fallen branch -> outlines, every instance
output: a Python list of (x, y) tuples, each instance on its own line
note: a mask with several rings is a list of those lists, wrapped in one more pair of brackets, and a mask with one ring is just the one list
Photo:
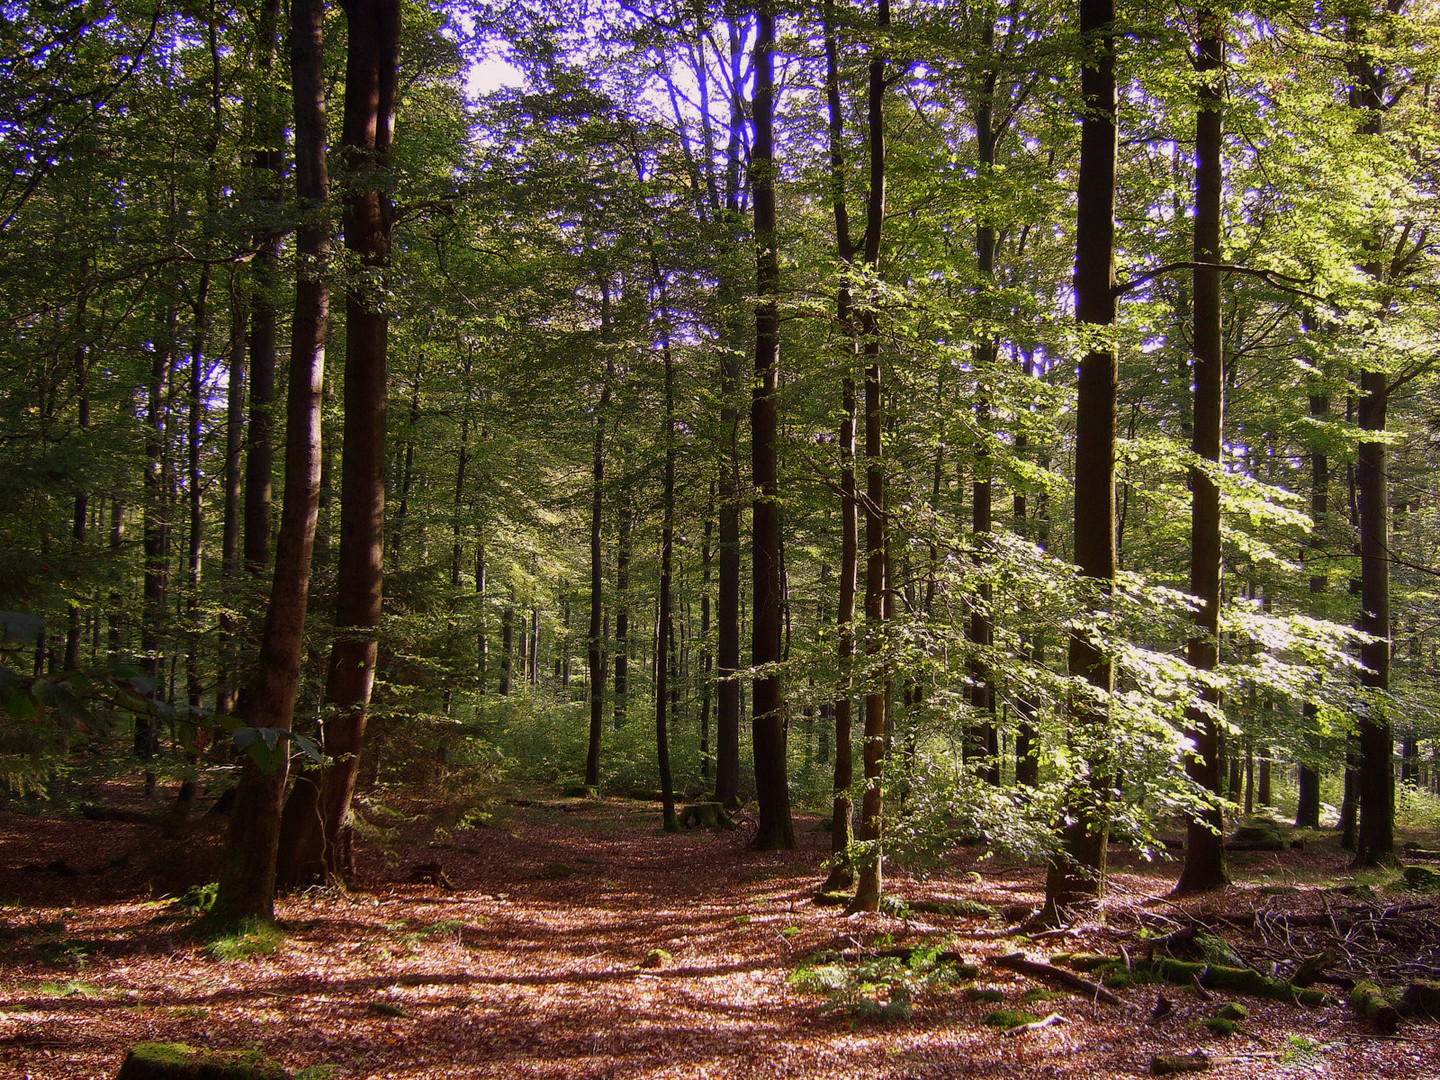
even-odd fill
[(1385, 995), (1382, 989), (1374, 982), (1362, 981), (1356, 984), (1349, 997), (1349, 1004), (1354, 1011), (1372, 1022), (1381, 1034), (1393, 1035), (1398, 1031), (1400, 1015), (1398, 1011)]
[(1120, 1005), (1122, 999), (1101, 985), (1083, 978), (1076, 974), (1043, 962), (1028, 959), (1021, 953), (1017, 952), (993, 959), (991, 964), (1033, 977), (1039, 980), (1054, 983), (1098, 1001), (1112, 1005)]
[(1057, 1013), (1052, 1013), (1042, 1019), (1005, 1029), (1003, 1033), (1006, 1037), (1012, 1037), (1019, 1034), (1053, 1026), (1071, 1023), (1067, 1018)]

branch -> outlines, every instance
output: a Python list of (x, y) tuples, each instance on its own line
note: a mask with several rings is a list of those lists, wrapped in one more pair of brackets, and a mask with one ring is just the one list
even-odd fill
[(1274, 271), (1237, 265), (1194, 261), (1183, 261), (1163, 265), (1153, 270), (1116, 284), (1112, 291), (1115, 296), (1122, 296), (1157, 278), (1172, 272), (1184, 270), (1213, 270), (1224, 273), (1233, 273), (1257, 278), (1285, 292), (1303, 297), (1337, 310), (1339, 306), (1330, 298), (1320, 296), (1297, 286), (1307, 284), (1304, 280)]

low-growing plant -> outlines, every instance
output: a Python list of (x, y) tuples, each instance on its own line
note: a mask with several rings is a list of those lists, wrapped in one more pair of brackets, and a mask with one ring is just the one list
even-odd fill
[(255, 956), (266, 956), (274, 954), (283, 942), (285, 936), (274, 924), (258, 920), (244, 920), (233, 929), (210, 938), (206, 946), (213, 957), (221, 961), (230, 962)]

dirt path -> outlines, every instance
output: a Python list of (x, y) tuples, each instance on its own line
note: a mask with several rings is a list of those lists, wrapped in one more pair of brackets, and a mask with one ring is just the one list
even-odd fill
[[(629, 804), (514, 807), (504, 828), (459, 831), (435, 845), (366, 852), (362, 869), (372, 891), (292, 897), (279, 908), (284, 936), (271, 944), (235, 942), (236, 958), (222, 959), (187, 932), (187, 920), (160, 899), (149, 900), (143, 847), (155, 842), (138, 826), (0, 816), (0, 1079), (113, 1078), (127, 1046), (139, 1040), (181, 1041), (220, 1048), (260, 1048), (289, 1068), (337, 1078), (756, 1078), (913, 1080), (974, 1075), (1001, 1078), (1142, 1076), (1155, 1050), (1205, 1051), (1246, 1058), (1209, 1074), (1228, 1077), (1440, 1077), (1440, 1026), (1409, 1025), (1400, 1041), (1373, 1038), (1341, 1008), (1305, 1010), (1252, 1000), (1244, 1035), (1221, 1041), (1199, 1026), (1215, 1009), (1185, 991), (1171, 990), (1175, 1011), (1160, 1026), (1145, 1025), (1159, 991), (1138, 986), (1118, 1009), (1065, 997), (1027, 1005), (1021, 996), (1038, 984), (984, 966), (986, 958), (1024, 946), (1041, 958), (1053, 950), (1104, 947), (1130, 907), (1165, 891), (1160, 879), (1118, 875), (1111, 924), (1069, 939), (1025, 945), (996, 920), (846, 915), (811, 903), (826, 836), (805, 821), (799, 853), (761, 855), (745, 851), (743, 833), (659, 836), (652, 815)], [(979, 980), (917, 992), (908, 1018), (886, 1024), (788, 985), (787, 976), (817, 949), (869, 949), (938, 932), (957, 934), (956, 947), (982, 966)], [(903, 890), (1013, 904), (1034, 897), (1036, 871), (986, 864)], [(998, 1005), (975, 991), (998, 991), (1001, 1006), (1059, 1012), (1071, 1022), (1009, 1039), (980, 1021)], [(412, 865), (438, 859), (452, 887), (407, 882)], [(40, 869), (61, 860), (81, 874)], [(129, 849), (130, 866), (107, 868)]]

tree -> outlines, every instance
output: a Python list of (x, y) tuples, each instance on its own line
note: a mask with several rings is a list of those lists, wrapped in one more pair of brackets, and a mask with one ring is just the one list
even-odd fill
[(346, 248), (357, 261), (347, 288), (346, 321), (345, 412), (335, 639), (331, 652), (325, 696), (333, 711), (324, 724), (324, 749), (332, 761), (317, 777), (312, 773), (298, 779), (286, 806), (283, 880), (291, 886), (342, 878), (350, 872), (349, 809), (356, 782), (378, 656), (378, 634), (382, 602), (385, 492), (384, 476), (388, 316), (385, 296), (394, 214), (388, 187), (400, 56), (401, 9), (399, 0), (346, 0), (345, 9), (349, 28), (342, 149), (345, 166), (344, 235)]
[(228, 830), (221, 874), (210, 918), (219, 926), (250, 917), (272, 919), (283, 795), (288, 771), (289, 745), (284, 737), (292, 727), (298, 689), (319, 498), (321, 397), (329, 295), (326, 271), (328, 237), (323, 0), (292, 0), (290, 46), (295, 120), (296, 197), (304, 216), (296, 242), (297, 283), (287, 396), (286, 483), (271, 595), (262, 632), (260, 662), (249, 699), (249, 725), (272, 758), (266, 770), (255, 753), (245, 759)]
[(751, 409), (753, 508), (753, 551), (752, 664), (755, 668), (752, 721), (756, 785), (759, 810), (755, 846), (761, 850), (792, 849), (795, 845), (790, 813), (785, 730), (780, 674), (782, 601), (780, 496), (778, 473), (778, 373), (780, 348), (778, 226), (776, 214), (774, 138), (774, 59), (776, 17), (773, 5), (763, 0), (756, 7), (757, 26), (754, 47), (754, 145), (752, 151), (751, 186), (754, 203), (757, 278), (755, 374)]
[(1196, 598), (1195, 631), (1187, 644), (1187, 658), (1198, 679), (1198, 702), (1187, 709), (1188, 734), (1194, 749), (1186, 757), (1186, 773), (1215, 801), (1188, 823), (1184, 866), (1178, 888), (1182, 891), (1197, 891), (1229, 884), (1224, 855), (1220, 724), (1221, 696), (1213, 681), (1219, 653), (1222, 561), (1220, 488), (1208, 470), (1219, 471), (1223, 434), (1224, 392), (1220, 275), (1221, 208), (1223, 189), (1221, 86), (1215, 81), (1223, 75), (1226, 17), (1218, 10), (1200, 9), (1195, 68), (1199, 81), (1199, 106), (1196, 113), (1196, 187), (1194, 233), (1193, 307), (1194, 395), (1192, 450), (1204, 465), (1191, 466), (1191, 594)]
[[(1115, 13), (1113, 0), (1080, 0), (1080, 31), (1083, 39), (1081, 148), (1077, 184), (1077, 241), (1074, 283), (1076, 313), (1083, 333), (1076, 414), (1073, 538), (1075, 561), (1100, 598), (1109, 592), (1116, 572), (1115, 490), (1117, 352), (1109, 331), (1115, 324), (1114, 221), (1117, 148), (1115, 58)], [(1103, 731), (1114, 675), (1096, 610), (1069, 635), (1068, 668), (1071, 678), (1089, 685), (1072, 690), (1072, 734), (1088, 774), (1071, 780), (1066, 824), (1060, 830), (1060, 846), (1047, 872), (1044, 917), (1061, 922), (1065, 908), (1097, 900), (1103, 886), (1109, 829), (1105, 807), (1112, 782)]]

